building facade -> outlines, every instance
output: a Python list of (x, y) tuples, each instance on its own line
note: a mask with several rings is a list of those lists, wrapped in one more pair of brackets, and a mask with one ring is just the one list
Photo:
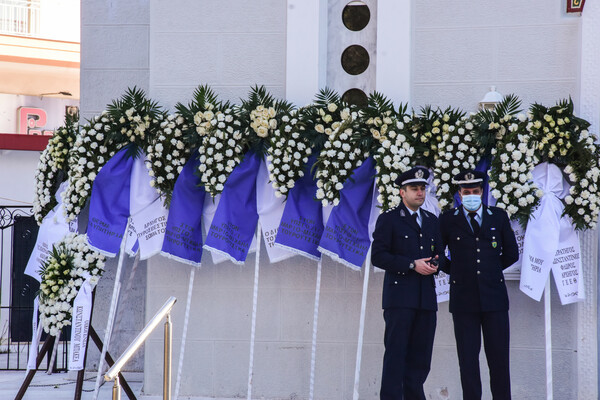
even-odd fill
[[(353, 88), (355, 96), (377, 90), (416, 109), (424, 105), (455, 106), (471, 112), (493, 84), (503, 94), (516, 93), (526, 106), (535, 102), (550, 105), (563, 98), (572, 97), (581, 116), (592, 123), (592, 131), (598, 132), (600, 113), (600, 77), (598, 73), (600, 6), (589, 1), (582, 14), (566, 14), (566, 1), (464, 1), (364, 0), (370, 16), (364, 29), (354, 31), (342, 20), (348, 1), (292, 0), (228, 1), (88, 0), (81, 1), (81, 109), (84, 119), (100, 113), (109, 102), (118, 97), (129, 87), (138, 86), (170, 111), (177, 102), (187, 103), (198, 84), (209, 84), (222, 98), (238, 102), (254, 84), (265, 85), (274, 95), (304, 106), (321, 87), (329, 86), (344, 94)], [(243, 397), (247, 395), (255, 257), (251, 254), (243, 267), (226, 262), (215, 265), (206, 253), (201, 268), (196, 270), (179, 395), (224, 398)], [(298, 256), (272, 265), (261, 251), (252, 387), (253, 398), (309, 398), (311, 347), (317, 264)], [(378, 399), (383, 350), (383, 321), (381, 307), (382, 274), (373, 273), (369, 281), (358, 387), (354, 385), (364, 275), (324, 257), (317, 337), (314, 397), (324, 399), (351, 399), (356, 389), (359, 398)], [(561, 307), (557, 296), (552, 297), (552, 326), (554, 398), (560, 399), (594, 399), (598, 396), (597, 329), (597, 231), (581, 234), (586, 301)], [(514, 399), (543, 399), (546, 395), (544, 305), (520, 293), (517, 280), (507, 282), (511, 304), (511, 366)], [(185, 304), (191, 267), (156, 255), (136, 277), (142, 288), (120, 305), (141, 311), (131, 320), (138, 324), (140, 315), (152, 316), (171, 294), (179, 299), (174, 312), (174, 372), (178, 366)], [(440, 304), (431, 373), (426, 384), (426, 393), (431, 399), (460, 398), (461, 388), (452, 325), (447, 303)], [(157, 396), (162, 391), (162, 339), (159, 331), (147, 341), (143, 357), (144, 393)], [(489, 398), (486, 365), (482, 354), (484, 394)], [(344, 65), (344, 52), (354, 45), (349, 64)], [(101, 297), (110, 298), (110, 285), (104, 285)], [(360, 63), (351, 63), (365, 54)]]

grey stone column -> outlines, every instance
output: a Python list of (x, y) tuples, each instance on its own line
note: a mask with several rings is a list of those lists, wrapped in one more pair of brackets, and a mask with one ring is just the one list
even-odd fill
[[(598, 260), (598, 229), (581, 234), (583, 260), (582, 261), (586, 300), (578, 305), (578, 399), (598, 399)], [(598, 134), (600, 127), (600, 71), (598, 67), (600, 60), (600, 6), (599, 2), (588, 2), (582, 14), (581, 45), (580, 111), (580, 115), (591, 123), (590, 132)]]

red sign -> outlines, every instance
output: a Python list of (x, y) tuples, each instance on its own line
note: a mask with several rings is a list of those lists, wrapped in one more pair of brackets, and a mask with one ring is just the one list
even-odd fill
[(21, 107), (18, 109), (19, 117), (18, 119), (19, 123), (19, 134), (30, 135), (52, 135), (54, 130), (43, 130), (47, 122), (47, 115), (45, 110), (40, 108)]
[(567, 13), (581, 13), (583, 10), (585, 2), (585, 0), (567, 0)]

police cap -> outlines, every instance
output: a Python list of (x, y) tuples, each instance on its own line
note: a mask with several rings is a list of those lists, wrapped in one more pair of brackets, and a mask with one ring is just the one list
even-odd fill
[(427, 180), (429, 177), (430, 173), (428, 169), (424, 167), (418, 166), (420, 167), (415, 167), (401, 174), (395, 181), (396, 185), (402, 186), (410, 184), (423, 184), (427, 185)]
[(465, 170), (454, 176), (452, 183), (459, 185), (462, 188), (472, 188), (476, 187), (483, 186), (486, 176), (484, 172), (472, 170)]

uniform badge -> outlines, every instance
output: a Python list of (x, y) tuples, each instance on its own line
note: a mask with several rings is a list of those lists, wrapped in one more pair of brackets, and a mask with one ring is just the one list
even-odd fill
[(435, 246), (436, 245), (431, 245), (431, 251), (434, 252)]
[(467, 173), (466, 175), (465, 173), (465, 178), (467, 181), (471, 181), (475, 179), (475, 175), (472, 173)]
[(424, 176), (424, 171), (419, 169), (415, 173), (415, 178), (420, 179), (422, 179)]
[(405, 210), (400, 210), (400, 215), (403, 217), (407, 216), (406, 215), (404, 211)]
[(491, 243), (493, 248), (496, 248), (497, 247), (497, 243), (498, 242), (494, 241)]

